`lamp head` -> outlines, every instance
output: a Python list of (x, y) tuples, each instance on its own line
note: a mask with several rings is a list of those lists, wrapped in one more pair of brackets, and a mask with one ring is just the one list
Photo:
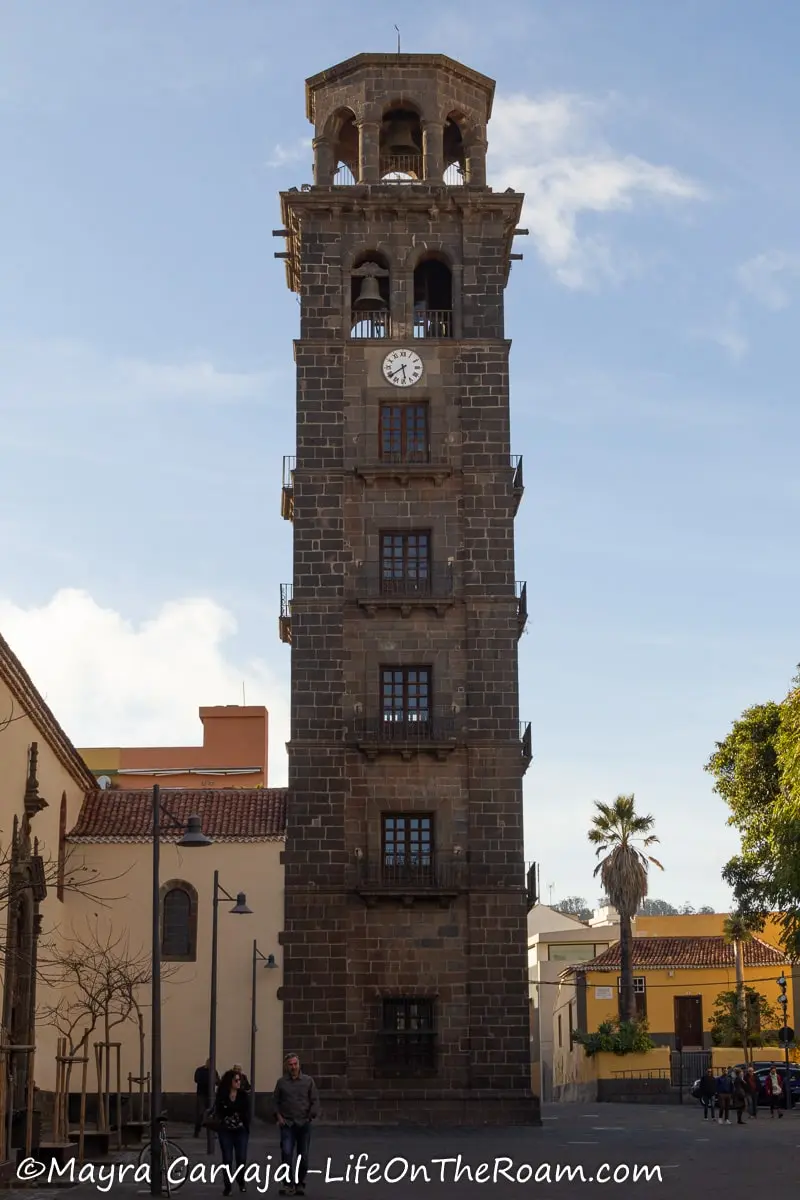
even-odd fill
[(274, 954), (269, 954), (266, 961), (265, 965), (265, 969), (273, 969), (277, 968), (277, 963)]
[(201, 819), (197, 814), (188, 817), (186, 830), (177, 845), (183, 847), (194, 847), (209, 846), (213, 844), (213, 840), (209, 838), (203, 833)]
[(785, 988), (787, 983), (786, 979), (783, 972), (776, 982), (780, 988)]
[(236, 905), (229, 911), (235, 915), (245, 915), (252, 914), (252, 910), (247, 906), (246, 895), (243, 891), (237, 894)]

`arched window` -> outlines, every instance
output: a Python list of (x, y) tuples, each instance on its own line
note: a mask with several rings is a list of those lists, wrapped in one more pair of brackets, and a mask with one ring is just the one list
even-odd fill
[(418, 338), (448, 338), (453, 336), (453, 292), (451, 271), (446, 262), (438, 255), (432, 254), (424, 258), (416, 267), (414, 273), (414, 336)]
[(329, 119), (326, 126), (326, 132), (331, 154), (331, 165), (333, 172), (332, 182), (336, 186), (349, 186), (355, 183), (358, 176), (359, 138), (355, 115), (350, 109), (338, 109)]
[(380, 252), (364, 252), (357, 257), (351, 270), (350, 295), (351, 320), (350, 333), (351, 338), (384, 338), (390, 336), (390, 316), (391, 284), (388, 260)]
[(195, 961), (197, 956), (197, 891), (189, 884), (180, 880), (173, 880), (161, 887), (161, 956), (164, 961)]
[(443, 137), (444, 170), (444, 183), (451, 186), (464, 184), (466, 168), (466, 157), (462, 130), (464, 121), (460, 114), (452, 113), (446, 120)]
[(379, 175), (382, 182), (394, 182), (403, 183), (419, 181), (422, 177), (422, 127), (419, 113), (407, 103), (392, 106), (385, 114), (381, 123), (379, 157)]

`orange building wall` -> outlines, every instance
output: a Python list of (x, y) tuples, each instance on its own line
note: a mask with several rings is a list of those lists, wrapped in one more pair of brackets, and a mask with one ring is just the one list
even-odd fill
[(262, 706), (229, 705), (199, 708), (199, 714), (203, 727), (203, 744), (198, 746), (182, 747), (93, 748), (79, 751), (95, 776), (108, 775), (115, 786), (124, 789), (143, 789), (161, 781), (164, 786), (193, 788), (216, 787), (268, 787), (268, 710)]

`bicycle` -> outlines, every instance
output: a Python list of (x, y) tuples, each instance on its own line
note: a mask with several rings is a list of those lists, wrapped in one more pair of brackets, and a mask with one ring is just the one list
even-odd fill
[[(181, 1147), (167, 1136), (166, 1121), (167, 1113), (163, 1112), (158, 1119), (163, 1194), (167, 1196), (181, 1188), (187, 1180), (189, 1172), (188, 1162), (183, 1165), (182, 1174), (178, 1173), (179, 1177), (170, 1177), (170, 1168), (176, 1161), (187, 1157)], [(141, 1148), (138, 1158), (138, 1166), (146, 1165), (151, 1168), (149, 1176), (152, 1180), (151, 1145), (149, 1141)]]

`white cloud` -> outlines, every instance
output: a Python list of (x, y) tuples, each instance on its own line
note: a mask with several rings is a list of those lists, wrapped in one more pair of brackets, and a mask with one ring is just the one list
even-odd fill
[(579, 220), (582, 215), (630, 211), (644, 199), (670, 203), (704, 198), (703, 188), (670, 166), (656, 165), (634, 155), (619, 155), (603, 143), (593, 128), (604, 106), (580, 96), (559, 94), (535, 100), (523, 95), (497, 98), (489, 128), (490, 171), (495, 188), (512, 187), (527, 194), (523, 217), (543, 261), (566, 287), (587, 288), (601, 278), (619, 278), (625, 273), (619, 252), (602, 239), (580, 235)]
[(735, 325), (728, 323), (723, 323), (699, 330), (694, 334), (701, 339), (715, 343), (722, 348), (735, 364), (739, 364), (748, 352), (750, 347), (749, 340)]
[(0, 629), (72, 741), (79, 746), (115, 746), (200, 744), (203, 738), (197, 711), (201, 705), (241, 703), (243, 682), (247, 704), (264, 704), (270, 712), (270, 786), (286, 785), (285, 743), (289, 736), (288, 697), (274, 672), (259, 659), (236, 663), (225, 646), (237, 630), (233, 615), (207, 598), (188, 598), (165, 603), (152, 618), (137, 625), (117, 611), (101, 607), (87, 592), (65, 588), (42, 607), (26, 609), (0, 598)]
[(26, 409), (39, 406), (85, 407), (94, 403), (106, 408), (187, 401), (219, 404), (268, 400), (270, 388), (282, 373), (275, 371), (232, 371), (221, 369), (206, 359), (160, 363), (131, 358), (109, 357), (80, 342), (65, 340), (0, 339), (0, 368), (3, 378), (3, 406)]
[(792, 300), (791, 287), (800, 277), (800, 256), (780, 251), (771, 251), (754, 257), (741, 265), (737, 272), (740, 285), (765, 307), (773, 311), (779, 311), (788, 307)]
[(273, 148), (271, 158), (267, 160), (265, 165), (271, 169), (275, 169), (304, 160), (313, 161), (313, 153), (310, 134), (296, 140), (288, 146), (278, 144)]

